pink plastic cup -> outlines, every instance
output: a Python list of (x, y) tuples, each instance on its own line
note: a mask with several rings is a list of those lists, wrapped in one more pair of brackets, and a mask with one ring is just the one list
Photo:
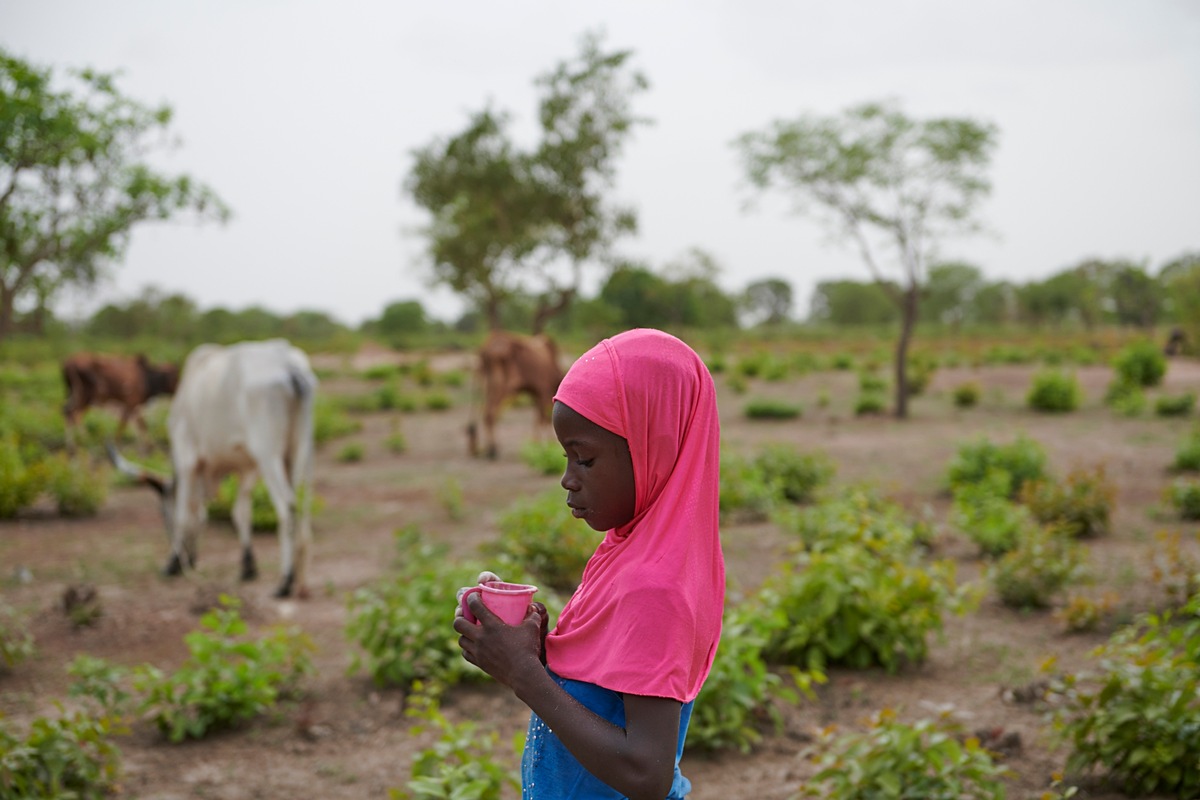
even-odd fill
[(476, 623), (477, 619), (468, 608), (467, 601), (471, 595), (478, 592), (487, 607), (508, 625), (518, 625), (524, 620), (537, 587), (532, 585), (510, 583), (499, 581), (488, 581), (470, 588), (461, 596), (461, 606), (464, 616), (469, 622)]

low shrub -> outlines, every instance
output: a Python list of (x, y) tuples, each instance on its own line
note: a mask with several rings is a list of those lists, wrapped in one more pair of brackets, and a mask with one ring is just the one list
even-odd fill
[(953, 520), (957, 527), (973, 542), (978, 546), (982, 555), (991, 557), (1000, 556), (1013, 550), (1024, 533), (1037, 525), (1030, 511), (1009, 499), (1006, 490), (1012, 481), (1004, 470), (994, 470), (983, 482), (959, 485), (953, 492)]
[(762, 740), (765, 728), (780, 733), (784, 722), (778, 703), (798, 704), (802, 695), (812, 697), (812, 684), (824, 682), (824, 676), (818, 672), (806, 673), (792, 667), (779, 674), (769, 669), (762, 657), (762, 649), (766, 641), (766, 634), (757, 623), (752, 605), (745, 605), (726, 612), (721, 641), (710, 673), (697, 698), (688, 730), (688, 747), (704, 751), (735, 750), (747, 753)]
[(998, 470), (1008, 474), (1009, 484), (1006, 496), (1016, 499), (1025, 481), (1044, 478), (1047, 473), (1047, 458), (1044, 448), (1036, 440), (1019, 435), (1007, 444), (997, 444), (983, 437), (960, 445), (947, 468), (947, 484), (951, 491), (962, 485), (983, 482), (991, 472)]
[(1062, 621), (1066, 630), (1071, 633), (1081, 633), (1095, 631), (1110, 618), (1116, 605), (1116, 595), (1110, 592), (1097, 599), (1083, 595), (1070, 595), (1064, 606), (1056, 613), (1056, 617)]
[(854, 409), (855, 416), (861, 416), (880, 415), (885, 413), (887, 409), (887, 400), (881, 392), (862, 392), (858, 396), (855, 402)]
[(33, 720), (27, 735), (21, 738), (0, 717), (0, 800), (25, 800), (29, 798), (70, 798), (74, 800), (103, 800), (118, 791), (120, 772), (120, 751), (110, 740), (114, 725), (110, 719), (92, 717), (82, 712), (62, 713), (60, 707), (60, 716), (56, 718), (39, 717)]
[(1119, 380), (1142, 387), (1151, 387), (1159, 385), (1165, 375), (1167, 367), (1167, 359), (1159, 347), (1153, 341), (1141, 340), (1125, 346), (1113, 358), (1112, 365)]
[(346, 444), (338, 451), (336, 459), (339, 463), (355, 463), (359, 462), (363, 459), (365, 451), (364, 445), (360, 442), (351, 442)]
[(1103, 464), (1091, 470), (1080, 468), (1070, 471), (1064, 485), (1047, 478), (1026, 482), (1020, 491), (1019, 501), (1028, 508), (1039, 522), (1057, 527), (1070, 535), (1082, 538), (1090, 538), (1107, 533), (1117, 487), (1107, 478)]
[(811, 502), (818, 490), (832, 479), (836, 469), (832, 460), (822, 452), (803, 453), (788, 445), (768, 445), (753, 458), (753, 463), (768, 484), (774, 487), (782, 499), (794, 504)]
[[(499, 800), (520, 789), (519, 771), (498, 759), (498, 734), (495, 730), (481, 731), (478, 723), (467, 721), (453, 724), (440, 709), (440, 688), (417, 681), (405, 711), (406, 716), (419, 721), (409, 729), (413, 735), (423, 735), (429, 728), (438, 733), (438, 737), (431, 745), (414, 754), (407, 791), (391, 789), (388, 796), (392, 800)], [(518, 762), (523, 743), (522, 736), (515, 744), (515, 750), (510, 763)]]
[(359, 432), (363, 426), (362, 421), (351, 418), (340, 407), (319, 395), (314, 406), (314, 441), (317, 446), (322, 445), (331, 440)]
[(719, 510), (722, 521), (761, 521), (766, 519), (778, 501), (778, 492), (751, 458), (745, 458), (724, 450), (720, 457)]
[(1190, 391), (1179, 395), (1160, 395), (1155, 402), (1155, 415), (1162, 417), (1175, 417), (1188, 416), (1192, 413), (1196, 403), (1196, 395)]
[(0, 600), (0, 673), (10, 669), (31, 657), (35, 652), (35, 641), (29, 630), (27, 618), (12, 607)]
[(65, 517), (84, 517), (96, 515), (106, 500), (111, 482), (110, 469), (106, 467), (93, 468), (81, 459), (72, 459), (61, 452), (45, 461), (47, 472), (47, 489), (55, 501), (58, 512)]
[(313, 671), (310, 654), (314, 647), (310, 638), (297, 627), (277, 625), (261, 638), (247, 638), (247, 625), (238, 612), (239, 601), (222, 595), (220, 607), (205, 614), (200, 621), (200, 628), (187, 634), (184, 639), (191, 656), (175, 673), (166, 674), (156, 666), (146, 664), (134, 669), (133, 688), (143, 695), (139, 709), (173, 742), (203, 737), (211, 731), (228, 728), (253, 718), (272, 708), (280, 697), (295, 689), (300, 679)]
[(851, 486), (811, 507), (801, 509), (789, 508), (778, 511), (771, 517), (783, 530), (799, 536), (806, 550), (828, 550), (847, 545), (866, 547), (874, 551), (891, 553), (904, 558), (911, 556), (915, 549), (929, 544), (932, 537), (932, 527), (914, 520), (907, 510), (883, 497), (879, 492), (868, 486)]
[(500, 533), (496, 541), (481, 548), (484, 555), (498, 557), (503, 564), (509, 564), (532, 575), (540, 584), (559, 591), (572, 592), (578, 586), (584, 567), (603, 537), (581, 520), (574, 518), (561, 491), (553, 490), (532, 499), (518, 501), (501, 514), (498, 520)]
[(1200, 427), (1195, 427), (1182, 441), (1176, 451), (1175, 458), (1170, 467), (1171, 471), (1182, 472), (1191, 472), (1200, 471)]
[(859, 389), (861, 394), (877, 394), (882, 395), (886, 393), (888, 388), (888, 383), (886, 379), (867, 370), (864, 370), (859, 372)]
[(425, 396), (424, 403), (425, 408), (430, 411), (444, 411), (453, 408), (453, 401), (448, 393), (441, 391), (432, 391)]
[(1135, 417), (1140, 415), (1145, 411), (1148, 402), (1144, 391), (1139, 384), (1118, 378), (1109, 385), (1103, 401), (1116, 412), (1127, 417)]
[(447, 546), (427, 543), (414, 527), (396, 531), (397, 568), (392, 574), (352, 593), (348, 601), (347, 637), (362, 649), (353, 653), (348, 671), (353, 673), (365, 667), (375, 684), (394, 686), (407, 690), (417, 681), (429, 681), (450, 685), (466, 680), (481, 680), (487, 675), (463, 660), (451, 625), (454, 588), (475, 584), (482, 565), (453, 562)]
[(1040, 371), (1034, 376), (1031, 387), (1026, 398), (1027, 405), (1033, 410), (1051, 413), (1064, 413), (1076, 410), (1082, 402), (1082, 393), (1075, 375), (1054, 369)]
[[(1182, 606), (1194, 595), (1200, 592), (1200, 562), (1183, 544), (1182, 534), (1178, 531), (1159, 531), (1154, 534), (1155, 544), (1147, 551), (1152, 584), (1164, 594), (1168, 607), (1175, 608)], [(1200, 533), (1195, 536), (1200, 541)]]
[(1068, 536), (1051, 528), (1035, 525), (1022, 531), (1016, 547), (1001, 557), (991, 571), (992, 582), (1003, 604), (1016, 609), (1041, 609), (1050, 607), (1055, 596), (1064, 588), (1083, 577), (1084, 550)]
[[(251, 530), (256, 531), (275, 531), (278, 527), (278, 516), (265, 484), (259, 479), (251, 491)], [(221, 522), (232, 522), (232, 510), (238, 493), (239, 483), (237, 476), (230, 475), (221, 481), (214, 497), (208, 502), (207, 509), (208, 519)], [(298, 491), (297, 508), (301, 507), (305, 501), (305, 495), (311, 491), (308, 487), (303, 487)], [(314, 496), (312, 501), (314, 512), (319, 511), (322, 506), (321, 498)]]
[(23, 453), (15, 434), (9, 434), (0, 438), (0, 519), (11, 519), (34, 502), (45, 488), (47, 481), (46, 470), (40, 460), (33, 460)]
[(520, 453), (521, 460), (539, 474), (544, 475), (561, 475), (565, 467), (565, 460), (562, 446), (556, 441), (544, 441), (528, 440), (523, 446)]
[(938, 798), (960, 800), (1003, 800), (1006, 796), (1004, 780), (1012, 771), (996, 761), (975, 737), (966, 736), (958, 725), (944, 715), (936, 720), (923, 719), (913, 723), (900, 722), (893, 710), (885, 709), (873, 715), (866, 731), (835, 735), (829, 728), (818, 745), (824, 751), (818, 760), (818, 771), (806, 785), (805, 794), (811, 797), (835, 797), (841, 800), (876, 800), (880, 798)]
[(1200, 795), (1200, 735), (1200, 597), (1194, 597), (1182, 611), (1143, 616), (1136, 625), (1122, 627), (1098, 652), (1099, 668), (1095, 675), (1065, 675), (1058, 689), (1062, 699), (1056, 721), (1058, 729), (1071, 748), (1066, 769), (1080, 773), (1099, 771), (1130, 796), (1150, 795), (1192, 798)]
[(792, 419), (802, 416), (804, 410), (800, 405), (777, 400), (764, 398), (749, 401), (746, 405), (744, 412), (746, 417), (750, 419), (758, 419), (781, 420)]
[(970, 381), (958, 385), (954, 388), (952, 396), (955, 407), (963, 409), (975, 407), (980, 401), (982, 394), (982, 390), (978, 382)]
[(917, 396), (924, 393), (937, 369), (937, 361), (935, 357), (926, 355), (917, 355), (909, 358), (906, 367), (906, 373), (907, 391), (910, 396)]
[(1168, 488), (1167, 494), (1169, 503), (1174, 507), (1181, 518), (1185, 520), (1200, 520), (1200, 483), (1184, 479), (1177, 479)]

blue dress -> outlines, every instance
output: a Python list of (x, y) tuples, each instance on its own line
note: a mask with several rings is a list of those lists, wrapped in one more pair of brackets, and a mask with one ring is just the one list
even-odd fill
[[(531, 714), (521, 767), (523, 792), (521, 800), (620, 800), (623, 796), (587, 771), (537, 715)], [(624, 702), (621, 694), (592, 684), (562, 678), (548, 670), (549, 674), (559, 685), (584, 706), (604, 719), (622, 728), (625, 724)], [(694, 703), (693, 701), (682, 705), (675, 762), (674, 781), (666, 800), (679, 800), (686, 797), (691, 788), (690, 781), (681, 774), (679, 765)]]

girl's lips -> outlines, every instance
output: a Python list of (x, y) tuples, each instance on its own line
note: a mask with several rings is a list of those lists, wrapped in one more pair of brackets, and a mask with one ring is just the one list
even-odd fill
[(569, 507), (574, 518), (582, 518), (586, 516), (586, 509), (574, 506), (569, 506)]

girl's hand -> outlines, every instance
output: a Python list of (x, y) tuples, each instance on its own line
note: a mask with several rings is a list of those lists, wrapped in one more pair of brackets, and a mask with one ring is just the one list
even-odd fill
[[(456, 601), (454, 617), (457, 619), (463, 615), (461, 600), (464, 593), (472, 587), (465, 586), (458, 588), (456, 595)], [(491, 581), (503, 582), (503, 579), (491, 571), (484, 571), (478, 574), (476, 585)]]
[(511, 688), (517, 677), (532, 668), (542, 669), (544, 654), (544, 637), (548, 622), (544, 606), (540, 603), (533, 603), (523, 621), (517, 626), (508, 626), (486, 606), (477, 593), (468, 598), (468, 606), (479, 622), (473, 624), (460, 615), (454, 620), (454, 629), (459, 635), (459, 645), (466, 660), (482, 669), (499, 682)]

